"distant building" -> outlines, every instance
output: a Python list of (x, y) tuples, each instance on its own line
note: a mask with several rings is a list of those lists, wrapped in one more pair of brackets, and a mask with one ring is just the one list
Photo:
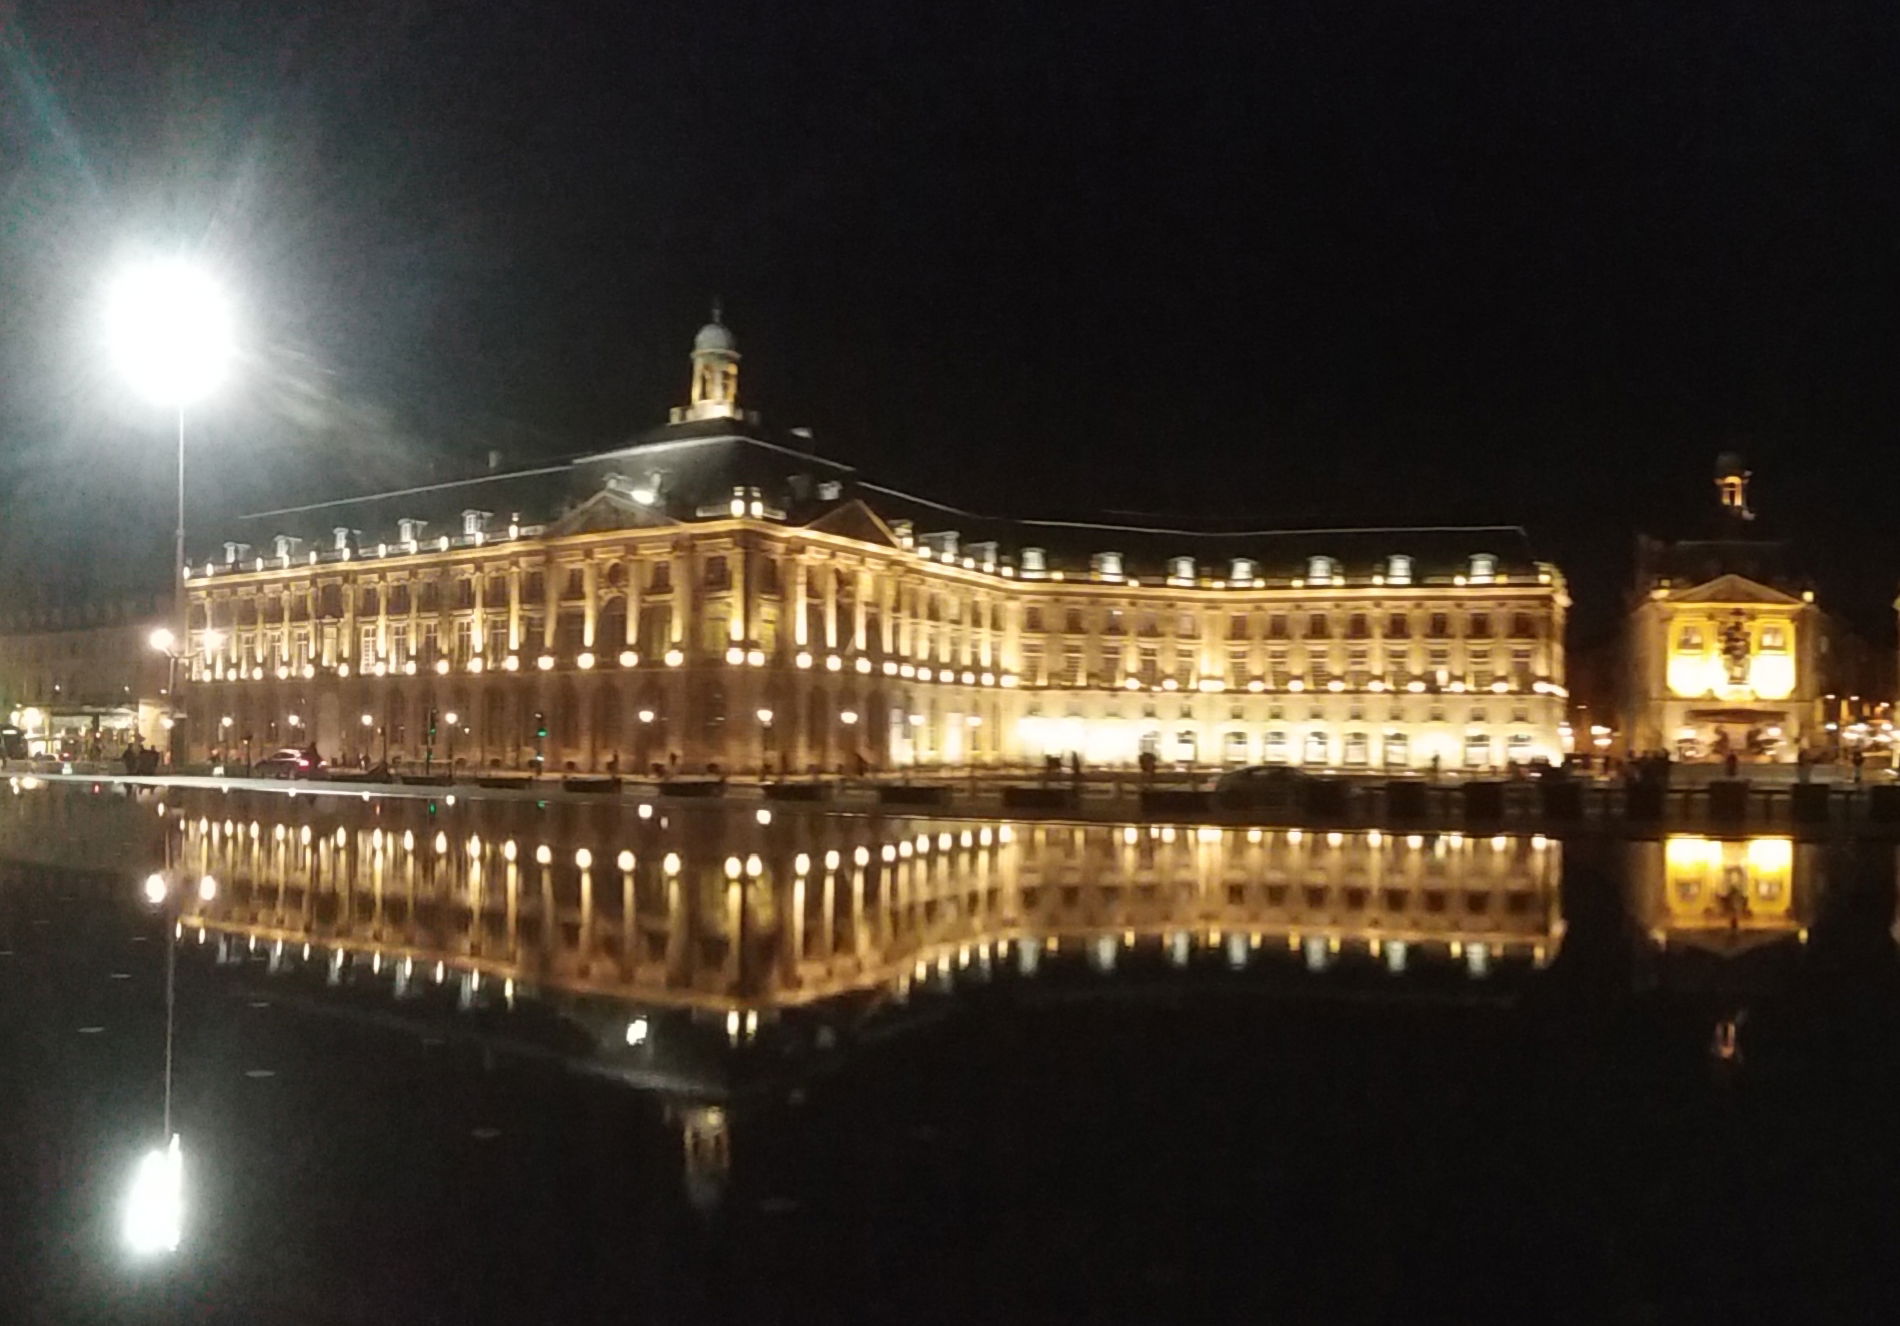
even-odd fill
[(1077, 755), (1088, 765), (1271, 763), (1367, 769), (1486, 768), (1561, 756), (1566, 584), (1513, 527), (1208, 531), (985, 517), (894, 491), (814, 452), (808, 433), (771, 431), (738, 405), (739, 351), (716, 317), (694, 339), (690, 399), (665, 426), (621, 446), (570, 460), (250, 516), (189, 569), (192, 752), (316, 739), (325, 756), (455, 759), (483, 766), (775, 769), (962, 767)]
[(61, 607), (18, 606), (0, 616), (0, 711), (10, 729), (6, 744), (15, 753), (87, 756), (95, 751), (116, 757), (135, 736), (160, 749), (167, 748), (167, 660), (147, 646), (150, 631), (169, 617), (169, 602), (142, 596), (108, 601), (88, 601)]
[(1625, 744), (1634, 751), (1665, 750), (1681, 760), (1722, 760), (1730, 754), (1749, 760), (1792, 762), (1803, 747), (1818, 752), (1834, 745), (1822, 717), (1822, 701), (1847, 649), (1843, 632), (1816, 607), (1813, 583), (1798, 571), (1790, 544), (1772, 533), (1749, 504), (1750, 473), (1741, 457), (1727, 452), (1716, 461), (1716, 504), (1695, 536), (1671, 541), (1638, 537), (1634, 592), (1624, 634), (1622, 715)]

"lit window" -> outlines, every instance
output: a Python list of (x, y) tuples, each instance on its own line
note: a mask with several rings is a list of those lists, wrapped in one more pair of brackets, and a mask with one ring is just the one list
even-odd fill
[(1760, 646), (1762, 650), (1779, 651), (1786, 648), (1784, 628), (1779, 625), (1765, 625), (1761, 628), (1760, 639)]
[(1702, 650), (1704, 646), (1704, 641), (1701, 627), (1693, 625), (1686, 625), (1679, 630), (1677, 641), (1677, 650), (1684, 652), (1697, 652)]
[(1406, 555), (1393, 555), (1388, 558), (1386, 576), (1388, 583), (1402, 585), (1411, 583), (1413, 576), (1413, 559)]
[(1494, 582), (1496, 569), (1496, 559), (1494, 555), (1483, 553), (1471, 555), (1470, 562), (1469, 579), (1472, 584), (1488, 584)]
[(1322, 585), (1331, 583), (1337, 572), (1337, 564), (1333, 558), (1322, 556), (1309, 557), (1307, 578), (1311, 583)]

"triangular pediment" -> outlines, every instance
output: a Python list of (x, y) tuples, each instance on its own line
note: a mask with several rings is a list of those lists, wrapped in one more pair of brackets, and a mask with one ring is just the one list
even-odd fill
[(608, 489), (604, 488), (549, 525), (543, 534), (547, 537), (673, 525), (678, 523), (665, 515)]
[(902, 546), (893, 531), (862, 499), (852, 499), (808, 524), (806, 528), (812, 531), (831, 534), (861, 542), (896, 548)]
[(1803, 601), (1795, 596), (1736, 574), (1724, 574), (1708, 582), (1671, 592), (1669, 598), (1672, 603), (1690, 603), (1798, 605)]

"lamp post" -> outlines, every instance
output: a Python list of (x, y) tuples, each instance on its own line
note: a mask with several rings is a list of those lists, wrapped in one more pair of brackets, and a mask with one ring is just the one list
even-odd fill
[[(138, 393), (176, 413), (176, 508), (173, 575), (174, 601), (172, 636), (165, 649), (188, 640), (185, 551), (185, 416), (187, 406), (209, 394), (222, 380), (235, 346), (230, 308), (218, 283), (204, 270), (184, 258), (164, 258), (127, 267), (116, 276), (108, 293), (105, 332), (121, 372)], [(176, 716), (176, 674), (174, 670), (169, 699)]]
[(760, 707), (756, 712), (760, 727), (760, 778), (762, 783), (767, 775), (768, 748), (774, 716), (773, 711), (769, 708)]
[(456, 731), (459, 720), (459, 714), (455, 711), (448, 711), (443, 715), (447, 730), (447, 750), (446, 757), (449, 768), (450, 778), (454, 776), (454, 748)]
[(361, 726), (365, 729), (365, 745), (363, 749), (361, 760), (363, 767), (367, 767), (369, 762), (369, 744), (373, 739), (374, 716), (368, 712), (363, 712), (360, 717)]

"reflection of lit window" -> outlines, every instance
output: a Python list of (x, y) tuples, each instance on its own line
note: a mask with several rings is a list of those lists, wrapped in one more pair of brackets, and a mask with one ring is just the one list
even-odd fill
[(1368, 763), (1369, 755), (1369, 743), (1366, 733), (1355, 732), (1347, 734), (1344, 740), (1344, 764), (1351, 766), (1362, 766)]
[(1304, 761), (1313, 764), (1322, 764), (1326, 762), (1328, 751), (1327, 735), (1321, 731), (1311, 731), (1306, 735)]
[(1271, 731), (1266, 734), (1265, 741), (1264, 757), (1267, 762), (1285, 762), (1287, 758), (1287, 743), (1286, 734), (1281, 731)]

